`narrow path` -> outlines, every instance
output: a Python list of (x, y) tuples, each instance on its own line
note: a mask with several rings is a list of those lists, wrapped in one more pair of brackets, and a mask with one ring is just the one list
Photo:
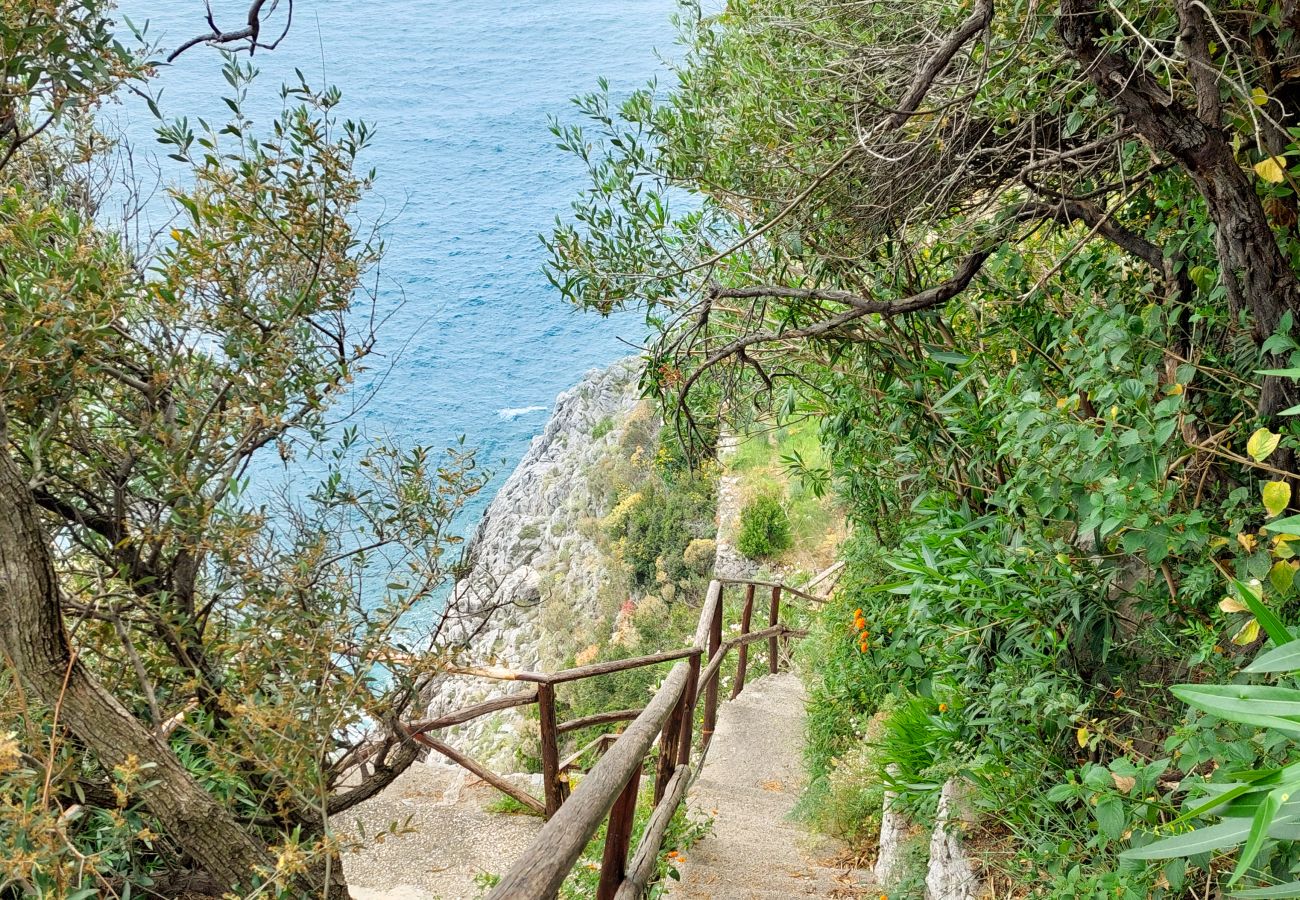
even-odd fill
[(804, 742), (805, 696), (800, 679), (791, 672), (764, 677), (748, 685), (738, 699), (720, 705), (717, 728), (702, 772), (688, 796), (688, 809), (693, 817), (712, 816), (712, 832), (686, 853), (686, 862), (680, 866), (681, 882), (672, 884), (667, 897), (683, 900), (790, 900), (794, 898), (854, 898), (868, 896), (869, 875), (834, 863), (840, 847), (811, 834), (790, 818), (804, 784), (802, 749)]
[[(340, 817), (336, 828), (354, 830), (357, 819), (363, 823), (368, 842), (364, 852), (344, 855), (345, 871), (354, 900), (474, 900), (483, 893), (475, 878), (486, 873), (503, 874), (536, 836), (543, 824), (540, 817), (494, 813), (487, 809), (503, 795), (468, 773), (446, 766), (417, 763), (396, 779), (384, 792)], [(536, 784), (521, 785), (537, 794)], [(395, 826), (395, 832), (376, 837)]]

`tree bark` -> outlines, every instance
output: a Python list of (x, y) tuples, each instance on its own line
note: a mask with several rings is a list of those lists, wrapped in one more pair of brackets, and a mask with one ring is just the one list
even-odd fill
[[(107, 771), (119, 766), (143, 768), (142, 779), (153, 783), (139, 794), (151, 813), (156, 816), (168, 834), (200, 867), (228, 888), (251, 887), (255, 867), (273, 865), (265, 847), (240, 827), (231, 814), (194, 780), (163, 740), (132, 715), (78, 660), (64, 627), (59, 586), (47, 538), (39, 521), (35, 500), (18, 467), (7, 452), (0, 452), (0, 643), (28, 689), (46, 705), (58, 709), (59, 719), (94, 755)], [(0, 411), (0, 439), (4, 434), (3, 415)]]

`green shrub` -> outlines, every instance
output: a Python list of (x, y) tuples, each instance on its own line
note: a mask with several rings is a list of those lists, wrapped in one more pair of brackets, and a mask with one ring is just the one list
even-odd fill
[(747, 503), (741, 513), (740, 532), (737, 544), (739, 551), (750, 559), (768, 558), (790, 548), (792, 541), (789, 518), (779, 499), (767, 493)]
[(598, 440), (611, 432), (615, 426), (612, 417), (606, 416), (599, 420), (593, 427), (591, 434), (592, 440)]
[(618, 512), (611, 523), (612, 537), (622, 542), (624, 559), (630, 569), (635, 586), (656, 584), (660, 570), (670, 581), (677, 582), (689, 577), (692, 573), (685, 559), (685, 551), (693, 540), (710, 537), (713, 531), (715, 479), (704, 473), (671, 473), (667, 476), (652, 475)]

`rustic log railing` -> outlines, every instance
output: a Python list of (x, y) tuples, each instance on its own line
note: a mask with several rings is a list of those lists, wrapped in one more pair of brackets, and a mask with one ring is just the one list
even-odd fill
[[(597, 899), (634, 900), (642, 895), (653, 876), (670, 820), (682, 802), (693, 774), (692, 753), (706, 754), (716, 723), (721, 672), (731, 650), (738, 650), (731, 698), (744, 691), (750, 644), (767, 642), (769, 672), (779, 671), (784, 643), (803, 633), (781, 622), (782, 591), (817, 600), (823, 599), (771, 582), (726, 582), (716, 579), (710, 583), (691, 644), (685, 648), (631, 659), (593, 664), (550, 674), (490, 668), (465, 668), (457, 671), (485, 677), (536, 683), (536, 694), (527, 691), (492, 701), (421, 724), (422, 731), (463, 721), (466, 712), (476, 715), (535, 701), (540, 707), (544, 803), (532, 798), (533, 808), (542, 807), (548, 820), (538, 836), (489, 896), (489, 900), (542, 900), (553, 898), (604, 819), (608, 818)], [(645, 709), (609, 711), (558, 724), (555, 719), (553, 688), (557, 684), (666, 662), (675, 663)], [(654, 775), (653, 808), (641, 840), (634, 853), (631, 841), (642, 771), (657, 740), (659, 749)], [(561, 760), (558, 756), (558, 736), (578, 729), (631, 720), (621, 735), (604, 735)], [(723, 641), (724, 589), (728, 583), (743, 583), (745, 592), (737, 637)], [(567, 770), (592, 750), (605, 752), (566, 800)], [(751, 632), (757, 586), (770, 589), (767, 628)], [(696, 738), (696, 708), (701, 692), (705, 702)]]
[[(716, 725), (721, 670), (731, 650), (738, 651), (730, 698), (736, 698), (745, 687), (750, 645), (766, 641), (769, 672), (777, 673), (790, 638), (804, 634), (781, 621), (783, 593), (822, 603), (825, 598), (775, 582), (714, 579), (710, 582), (691, 643), (685, 647), (639, 657), (591, 664), (550, 673), (486, 666), (449, 666), (451, 673), (528, 684), (524, 689), (405, 726), (409, 737), (459, 765), (548, 820), (541, 833), (489, 896), (489, 900), (553, 898), (605, 817), (609, 817), (597, 900), (640, 898), (652, 877), (669, 823), (684, 798), (693, 774), (692, 753), (706, 754)], [(539, 799), (429, 733), (503, 710), (536, 704), (539, 710), (543, 797)], [(560, 684), (669, 662), (675, 663), (645, 708), (614, 710), (557, 722), (555, 688)], [(654, 774), (652, 813), (635, 854), (630, 846), (642, 771), (657, 740), (659, 749)], [(559, 737), (582, 729), (630, 721), (621, 734), (602, 734), (561, 759)], [(732, 584), (745, 588), (737, 636), (724, 642), (724, 589)], [(766, 629), (751, 630), (759, 587), (770, 590)], [(569, 797), (569, 773), (592, 753), (600, 757)], [(701, 692), (705, 702), (696, 734), (696, 709)], [(812, 581), (808, 588), (838, 571), (834, 566)]]

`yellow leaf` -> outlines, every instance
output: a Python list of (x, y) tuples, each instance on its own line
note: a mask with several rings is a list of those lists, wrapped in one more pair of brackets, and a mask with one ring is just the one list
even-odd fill
[(1232, 639), (1233, 643), (1239, 646), (1245, 646), (1251, 644), (1258, 638), (1260, 631), (1260, 627), (1259, 622), (1253, 618), (1246, 623), (1242, 627)]
[(1271, 183), (1282, 183), (1285, 179), (1285, 157), (1270, 157), (1255, 164), (1253, 168), (1257, 175), (1262, 179)]
[(1226, 597), (1218, 603), (1219, 609), (1226, 613), (1238, 613), (1247, 611), (1248, 607), (1236, 599), (1231, 597)]
[(1269, 95), (1260, 87), (1255, 87), (1252, 92), (1251, 97), (1253, 103), (1257, 106), (1261, 107), (1266, 106), (1269, 101)]
[(1260, 428), (1251, 435), (1247, 443), (1247, 453), (1255, 460), (1261, 462), (1268, 458), (1277, 448), (1280, 442), (1280, 435), (1272, 432), (1266, 428)]
[(1110, 410), (1110, 417), (1112, 420), (1116, 420), (1118, 415), (1118, 405), (1113, 405)]
[(1257, 544), (1257, 538), (1251, 534), (1243, 532), (1237, 535), (1238, 542), (1247, 553), (1255, 551)]
[(1123, 793), (1128, 793), (1136, 786), (1136, 779), (1131, 776), (1123, 776), (1116, 773), (1112, 772), (1111, 777), (1116, 788)]
[(1261, 493), (1264, 506), (1269, 517), (1276, 517), (1286, 509), (1291, 500), (1292, 492), (1290, 484), (1284, 481), (1272, 481), (1263, 485)]
[(1089, 737), (1089, 729), (1085, 726), (1080, 726), (1076, 732), (1076, 739), (1080, 748), (1087, 748)]
[(1278, 560), (1270, 569), (1268, 576), (1269, 583), (1278, 594), (1285, 594), (1290, 591), (1294, 583), (1296, 570), (1290, 563)]
[(1182, 395), (1184, 392), (1184, 385), (1180, 383), (1174, 383), (1168, 387), (1167, 393), (1170, 395)]
[(170, 233), (171, 238), (175, 241), (180, 241), (183, 236), (180, 231), (176, 229), (172, 229)]

